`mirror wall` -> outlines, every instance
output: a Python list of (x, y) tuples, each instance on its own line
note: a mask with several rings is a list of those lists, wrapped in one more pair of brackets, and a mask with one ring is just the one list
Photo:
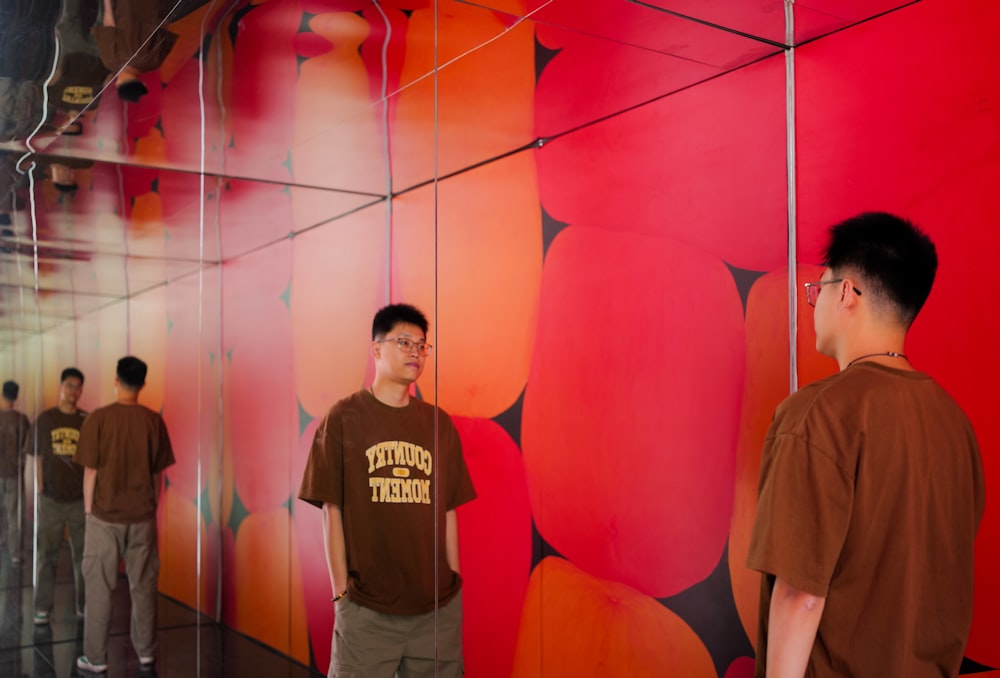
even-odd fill
[[(774, 407), (792, 387), (833, 371), (813, 354), (810, 316), (794, 302), (798, 281), (816, 278), (817, 245), (827, 224), (862, 209), (895, 209), (921, 218), (965, 259), (991, 252), (987, 226), (998, 210), (981, 199), (960, 200), (946, 167), (987, 186), (997, 155), (952, 154), (949, 141), (971, 149), (964, 128), (990, 141), (992, 42), (958, 39), (1000, 18), (987, 1), (972, 3), (960, 18), (940, 0), (720, 2), (604, 0), (180, 0), (116, 22), (131, 28), (132, 59), (104, 64), (96, 37), (119, 2), (64, 0), (62, 4), (7, 3), (0, 24), (0, 229), (0, 377), (21, 383), (17, 406), (31, 418), (56, 403), (61, 369), (74, 364), (87, 375), (81, 405), (87, 411), (114, 400), (114, 363), (124, 354), (139, 355), (151, 368), (141, 402), (164, 414), (175, 450), (160, 507), (160, 675), (214, 675), (247, 659), (227, 628), (316, 671), (327, 670), (333, 620), (319, 511), (295, 499), (312, 436), (332, 403), (370, 383), (369, 331), (372, 313), (387, 302), (413, 302), (430, 316), (433, 351), (417, 393), (452, 415), (479, 498), (459, 510), (468, 676), (586, 675), (605, 662), (631, 667), (629, 675), (659, 675), (667, 664), (686, 676), (751, 676), (759, 577), (742, 567), (755, 498), (759, 445)], [(31, 569), (2, 561), (3, 591), (10, 608), (29, 610), (0, 641), (19, 661), (69, 676), (79, 631), (68, 608), (56, 613), (50, 640), (39, 644), (30, 624)], [(942, 356), (967, 345), (926, 324), (916, 334), (926, 360), (972, 408), (991, 394)], [(985, 640), (995, 627), (994, 583), (986, 577), (969, 657), (985, 666), (1000, 664)], [(948, 275), (928, 310), (954, 322), (946, 309), (983, 279), (968, 272)], [(970, 227), (950, 241), (945, 205), (962, 204)], [(29, 560), (35, 502), (29, 491), (21, 502)], [(986, 449), (997, 437), (986, 412), (972, 412)], [(125, 622), (117, 661), (133, 668)], [(56, 603), (72, 601), (64, 563)], [(934, 112), (895, 101), (942, 101)], [(983, 331), (969, 319), (964, 337)]]

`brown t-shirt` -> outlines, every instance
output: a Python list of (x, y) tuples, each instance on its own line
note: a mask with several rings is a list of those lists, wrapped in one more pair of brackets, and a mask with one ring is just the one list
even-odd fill
[(64, 413), (56, 406), (40, 414), (33, 425), (25, 443), (25, 453), (36, 455), (41, 461), (43, 485), (42, 494), (58, 501), (65, 502), (83, 500), (83, 467), (73, 461), (80, 436), (80, 429), (86, 415), (82, 410), (72, 414)]
[(111, 4), (115, 26), (93, 25), (92, 32), (102, 61), (107, 69), (113, 73), (128, 65), (143, 73), (158, 69), (169, 54), (178, 37), (175, 33), (159, 27), (169, 10), (166, 0), (144, 0), (140, 2), (129, 0), (112, 0)]
[(83, 466), (98, 470), (92, 506), (93, 515), (102, 520), (115, 523), (143, 522), (154, 518), (156, 513), (157, 488), (154, 483), (154, 476), (174, 463), (172, 448), (164, 421), (159, 414), (141, 405), (116, 403), (94, 410), (84, 421), (74, 461)]
[(23, 448), (30, 424), (24, 413), (12, 410), (0, 410), (0, 478), (18, 478), (23, 468)]
[(384, 613), (407, 615), (424, 613), (434, 609), (435, 515), (438, 522), (436, 535), (439, 583), (438, 597), (440, 605), (447, 602), (459, 591), (462, 578), (447, 565), (445, 537), (445, 513), (476, 497), (462, 453), (459, 437), (448, 415), (439, 410), (438, 423), (439, 444), (435, 444), (435, 407), (413, 398), (406, 407), (396, 408), (380, 403), (369, 391), (361, 391), (335, 404), (317, 430), (298, 497), (318, 507), (328, 503), (340, 506), (343, 518), (350, 594), (352, 601)]
[(985, 505), (982, 463), (972, 425), (951, 397), (925, 374), (863, 362), (794, 393), (779, 406), (764, 445), (757, 510), (747, 565), (763, 574), (756, 676), (764, 676), (770, 595), (776, 575), (797, 589), (827, 599), (805, 676), (904, 676), (911, 678), (957, 674), (971, 625), (973, 596), (973, 546)]

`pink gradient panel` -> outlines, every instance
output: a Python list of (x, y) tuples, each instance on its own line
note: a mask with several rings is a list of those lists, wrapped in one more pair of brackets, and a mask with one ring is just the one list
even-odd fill
[(233, 175), (285, 181), (291, 176), (290, 168), (284, 165), (288, 157), (294, 128), (297, 81), (295, 38), (301, 19), (300, 9), (296, 1), (258, 3), (240, 20), (236, 33), (230, 77), (226, 80), (234, 112), (228, 129), (232, 139), (225, 139), (225, 171)]
[[(544, 69), (540, 78), (537, 94), (536, 133), (543, 137), (557, 134), (630, 107), (657, 99), (670, 92), (719, 74), (722, 69), (587, 36), (575, 36)], [(547, 47), (560, 48), (556, 41)]]
[(300, 480), (291, 478), (288, 447), (297, 439), (298, 411), (294, 392), (291, 320), (287, 303), (283, 298), (289, 291), (292, 247), (290, 240), (244, 257), (223, 266), (223, 344), (230, 373), (230, 415), (229, 422), (232, 450), (232, 467), (236, 492), (249, 512), (274, 508), (287, 501)]
[[(667, 236), (711, 253), (736, 267), (765, 271), (784, 265), (786, 246), (784, 60), (773, 58), (555, 140), (538, 151), (538, 174), (542, 205), (558, 221), (630, 232)], [(584, 71), (566, 71), (563, 80), (545, 79), (539, 85), (538, 98), (544, 100), (552, 86), (572, 97), (573, 83), (584, 77)], [(583, 111), (593, 104), (583, 97), (574, 103)], [(544, 111), (537, 118), (544, 124)]]
[(655, 597), (670, 596), (707, 577), (719, 560), (729, 527), (744, 359), (742, 306), (732, 277), (720, 260), (673, 240), (572, 227), (562, 232), (548, 251), (543, 277), (535, 353), (524, 402), (523, 445), (533, 511), (540, 533), (557, 551), (594, 576), (616, 580)]
[(457, 509), (463, 581), (464, 653), (468, 674), (480, 678), (510, 676), (523, 600), (531, 568), (532, 543), (531, 514), (523, 460), (515, 443), (499, 425), (490, 420), (455, 417), (454, 422), (462, 440), (464, 456), (477, 492), (477, 499)]
[(199, 366), (198, 355), (201, 351), (199, 334), (197, 286), (187, 281), (166, 287), (166, 317), (161, 320), (166, 337), (165, 386), (163, 398), (163, 416), (168, 426), (176, 463), (166, 471), (170, 482), (178, 493), (192, 501), (202, 492), (198, 482), (199, 417), (197, 391), (199, 380)]

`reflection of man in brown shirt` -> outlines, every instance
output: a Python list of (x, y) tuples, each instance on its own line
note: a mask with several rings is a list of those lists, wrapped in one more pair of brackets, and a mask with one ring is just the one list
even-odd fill
[(23, 449), (29, 426), (27, 417), (13, 408), (18, 396), (19, 386), (15, 381), (5, 381), (2, 387), (2, 400), (0, 400), (0, 493), (2, 500), (3, 519), (0, 523), (0, 537), (5, 545), (13, 564), (19, 564), (21, 553), (21, 536), (20, 499), (22, 495)]
[(45, 411), (38, 416), (26, 442), (26, 452), (36, 456), (37, 517), (37, 550), (34, 624), (48, 624), (53, 609), (55, 574), (60, 550), (64, 540), (64, 532), (68, 531), (72, 558), (76, 600), (75, 608), (77, 615), (82, 617), (84, 608), (84, 587), (82, 572), (85, 526), (83, 499), (83, 468), (73, 461), (80, 435), (80, 429), (86, 413), (77, 408), (78, 399), (82, 393), (84, 377), (80, 370), (70, 367), (62, 371), (60, 382), (58, 406)]
[(105, 67), (111, 72), (116, 74), (116, 86), (120, 97), (124, 100), (135, 102), (149, 92), (139, 78), (141, 74), (158, 69), (168, 55), (177, 39), (176, 34), (162, 27), (168, 13), (168, 3), (163, 0), (145, 0), (138, 2), (123, 0), (103, 0), (103, 14), (101, 23), (93, 28), (96, 44)]
[(410, 395), (410, 389), (422, 371), (431, 347), (426, 340), (428, 321), (421, 311), (404, 303), (382, 308), (373, 319), (371, 352), (377, 372), (370, 388), (335, 403), (316, 433), (298, 497), (324, 510), (324, 540), (335, 607), (335, 628), (329, 676), (434, 675), (444, 678), (457, 678), (463, 674), (461, 631), (462, 623), (457, 507), (476, 497), (462, 453), (460, 439), (447, 413)]
[(88, 514), (83, 565), (87, 601), (84, 634), (84, 655), (78, 658), (76, 666), (83, 671), (102, 673), (107, 670), (107, 644), (111, 613), (111, 598), (117, 582), (119, 558), (123, 556), (132, 596), (132, 641), (142, 667), (153, 668), (156, 650), (155, 621), (157, 583), (159, 564), (156, 528), (156, 515), (161, 473), (175, 461), (166, 427), (160, 415), (138, 403), (139, 393), (145, 384), (147, 365), (137, 358), (129, 356), (118, 361), (116, 385), (117, 402), (94, 410), (85, 420), (74, 460), (84, 466), (84, 509)]

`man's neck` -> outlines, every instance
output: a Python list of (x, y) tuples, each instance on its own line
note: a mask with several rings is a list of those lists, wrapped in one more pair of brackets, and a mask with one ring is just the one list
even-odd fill
[(71, 415), (77, 413), (78, 409), (75, 404), (69, 404), (61, 402), (59, 403), (58, 408), (62, 413)]
[(884, 331), (866, 333), (859, 336), (853, 341), (847, 341), (837, 357), (838, 363), (842, 371), (852, 364), (859, 362), (876, 362), (901, 369), (913, 369), (905, 357), (905, 330), (882, 330)]
[(0, 402), (0, 410), (14, 410), (14, 403), (5, 399)]
[(404, 407), (408, 404), (410, 399), (409, 390), (409, 384), (392, 381), (376, 376), (370, 389), (373, 396), (381, 402), (392, 407)]
[(119, 389), (117, 397), (117, 404), (134, 405), (138, 404), (138, 391), (128, 391), (123, 389)]

